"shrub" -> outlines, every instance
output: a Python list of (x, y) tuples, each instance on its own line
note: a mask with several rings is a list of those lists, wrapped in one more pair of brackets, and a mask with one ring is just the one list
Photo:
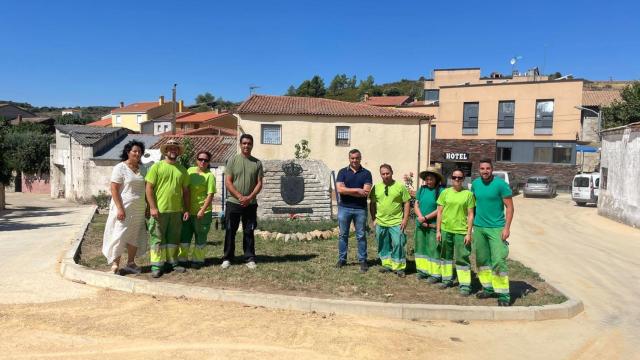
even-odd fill
[(94, 203), (98, 206), (98, 210), (104, 210), (108, 209), (110, 204), (111, 198), (110, 194), (105, 191), (101, 190), (100, 190), (98, 194), (93, 196)]
[(324, 220), (316, 221), (301, 219), (290, 220), (284, 219), (273, 219), (269, 220), (258, 220), (258, 228), (263, 231), (276, 232), (288, 234), (295, 233), (304, 233), (316, 230), (324, 231), (333, 229), (338, 226), (337, 221), (333, 220)]

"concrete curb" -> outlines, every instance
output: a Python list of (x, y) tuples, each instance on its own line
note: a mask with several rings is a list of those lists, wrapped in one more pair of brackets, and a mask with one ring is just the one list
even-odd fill
[(498, 321), (521, 320), (536, 321), (556, 319), (570, 319), (584, 310), (582, 301), (572, 298), (560, 304), (540, 306), (522, 307), (472, 306), (416, 304), (386, 303), (352, 300), (325, 299), (219, 289), (137, 279), (88, 269), (75, 261), (79, 258), (81, 242), (95, 211), (84, 223), (73, 245), (64, 255), (60, 268), (62, 276), (71, 281), (130, 293), (178, 297), (183, 296), (195, 299), (236, 302), (250, 305), (281, 309), (355, 315), (377, 316), (413, 320), (489, 320)]

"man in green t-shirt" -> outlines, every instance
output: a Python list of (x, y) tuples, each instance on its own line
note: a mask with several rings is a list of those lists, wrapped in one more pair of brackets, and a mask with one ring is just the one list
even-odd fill
[(475, 201), (472, 193), (468, 190), (464, 189), (462, 185), (465, 177), (464, 172), (460, 169), (455, 169), (452, 174), (452, 187), (445, 189), (437, 199), (438, 208), (436, 230), (436, 240), (441, 243), (442, 253), (442, 282), (439, 288), (444, 289), (453, 286), (453, 275), (454, 255), (456, 272), (458, 278), (460, 295), (469, 296), (471, 292), (471, 271), (469, 258), (471, 251), (471, 236), (474, 214)]
[(145, 178), (146, 184), (146, 198), (150, 208), (150, 218), (148, 228), (150, 235), (150, 260), (152, 272), (152, 277), (157, 278), (161, 276), (167, 264), (174, 271), (183, 273), (186, 269), (178, 264), (178, 255), (181, 232), (182, 221), (189, 218), (190, 199), (189, 188), (189, 179), (186, 169), (177, 162), (177, 157), (184, 151), (183, 147), (178, 141), (171, 139), (161, 146), (161, 152), (165, 158), (151, 166)]
[(509, 251), (507, 239), (510, 235), (510, 228), (514, 213), (514, 209), (511, 189), (503, 179), (493, 176), (493, 167), (490, 159), (482, 159), (479, 164), (480, 178), (475, 179), (472, 183), (471, 190), (474, 194), (476, 199), (476, 213), (474, 223), (473, 241), (478, 269), (478, 277), (484, 290), (475, 294), (479, 298), (486, 298), (493, 297), (497, 294), (499, 306), (511, 306), (507, 261), (506, 261)]
[(180, 247), (178, 256), (180, 265), (184, 267), (188, 266), (189, 254), (192, 238), (195, 238), (195, 243), (191, 253), (191, 268), (198, 269), (204, 265), (205, 259), (205, 248), (207, 240), (207, 236), (211, 226), (212, 220), (212, 203), (213, 197), (216, 191), (216, 179), (209, 167), (211, 158), (211, 154), (207, 151), (199, 151), (196, 156), (197, 166), (190, 167), (187, 171), (189, 176), (190, 208), (189, 212), (190, 214), (189, 219), (183, 221)]
[(380, 171), (382, 182), (375, 184), (370, 194), (371, 201), (370, 206), (370, 212), (376, 232), (376, 236), (378, 244), (378, 253), (382, 266), (380, 272), (394, 272), (400, 277), (405, 277), (406, 259), (405, 247), (406, 239), (404, 232), (407, 225), (410, 211), (410, 195), (406, 187), (393, 179), (393, 170), (389, 164), (381, 164)]
[(419, 176), (425, 183), (418, 189), (414, 206), (414, 212), (416, 216), (416, 226), (414, 234), (415, 250), (415, 259), (417, 275), (418, 279), (425, 279), (428, 283), (433, 284), (441, 281), (441, 248), (440, 244), (436, 239), (437, 199), (443, 189), (441, 184), (445, 183), (444, 178), (435, 167), (430, 167), (426, 170), (421, 172)]
[(227, 161), (225, 172), (225, 183), (228, 193), (225, 209), (225, 225), (226, 231), (225, 235), (223, 261), (221, 267), (227, 270), (235, 256), (235, 238), (241, 220), (243, 227), (243, 242), (244, 260), (248, 269), (256, 269), (255, 242), (254, 232), (257, 225), (257, 205), (256, 197), (262, 188), (263, 172), (262, 162), (251, 155), (253, 144), (253, 137), (249, 134), (242, 134), (240, 138), (240, 147), (241, 153), (236, 155)]

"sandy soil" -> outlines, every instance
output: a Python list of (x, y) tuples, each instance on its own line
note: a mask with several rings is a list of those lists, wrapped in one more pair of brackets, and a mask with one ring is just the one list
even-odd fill
[[(639, 359), (637, 337), (640, 332), (637, 271), (640, 246), (640, 231), (597, 217), (595, 208), (576, 208), (564, 196), (553, 200), (516, 198), (517, 218), (512, 230), (512, 255), (537, 270), (550, 281), (560, 284), (585, 302), (586, 311), (573, 319), (538, 322), (476, 322), (410, 321), (277, 310), (227, 303), (133, 295), (99, 289), (93, 296), (40, 304), (27, 303), (0, 306), (0, 358), (183, 358), (194, 356), (205, 358), (235, 357), (240, 359), (265, 358), (375, 358), (388, 357), (450, 359), (493, 357), (508, 359)], [(12, 289), (0, 288), (5, 293)]]

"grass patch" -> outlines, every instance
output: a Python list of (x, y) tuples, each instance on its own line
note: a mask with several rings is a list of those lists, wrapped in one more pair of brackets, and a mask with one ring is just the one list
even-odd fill
[[(190, 269), (184, 274), (169, 273), (157, 280), (150, 278), (148, 255), (136, 259), (145, 272), (137, 277), (161, 281), (219, 288), (323, 298), (356, 299), (385, 302), (495, 306), (496, 299), (479, 300), (474, 297), (464, 298), (457, 295), (457, 288), (440, 290), (415, 277), (415, 263), (413, 257), (413, 240), (407, 244), (408, 261), (406, 278), (399, 278), (393, 274), (378, 273), (375, 239), (368, 235), (368, 251), (370, 270), (365, 274), (360, 274), (356, 256), (356, 241), (352, 237), (349, 242), (349, 265), (339, 270), (334, 268), (337, 257), (337, 239), (285, 243), (281, 241), (256, 239), (258, 270), (252, 271), (240, 264), (241, 258), (237, 257), (238, 263), (226, 270), (220, 268), (224, 231), (212, 228), (206, 250), (206, 266), (199, 270)], [(567, 299), (551, 287), (534, 271), (516, 261), (509, 260), (512, 298), (515, 306), (527, 306), (563, 303)], [(91, 268), (107, 271), (108, 267), (101, 253), (102, 236), (106, 215), (96, 214), (82, 243), (80, 264)], [(472, 286), (474, 292), (480, 289), (480, 284), (474, 275)], [(237, 251), (241, 251), (241, 234), (237, 234)], [(412, 240), (412, 228), (407, 237)]]
[(337, 227), (338, 225), (337, 221), (333, 220), (324, 220), (316, 221), (300, 219), (292, 220), (287, 220), (273, 219), (271, 220), (258, 220), (258, 226), (259, 230), (282, 233), (286, 234), (310, 232), (316, 230), (322, 231), (331, 230)]

